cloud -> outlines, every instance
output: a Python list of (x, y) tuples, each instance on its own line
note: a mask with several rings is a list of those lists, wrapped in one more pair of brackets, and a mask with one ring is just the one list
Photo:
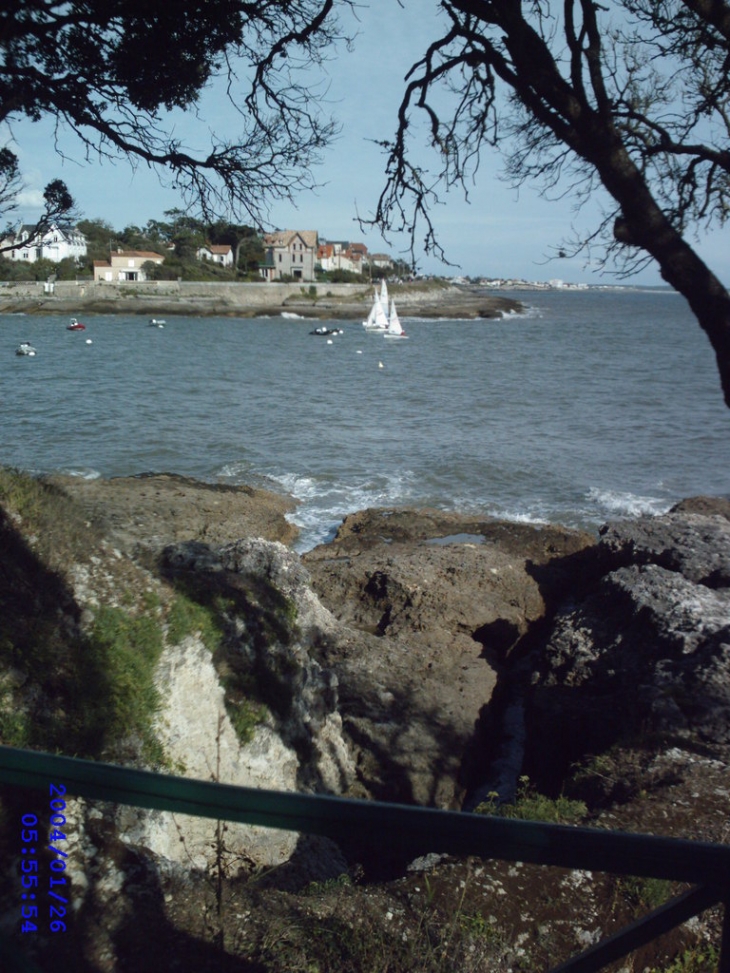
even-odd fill
[(17, 204), (20, 209), (42, 210), (45, 203), (42, 189), (24, 189), (17, 195)]

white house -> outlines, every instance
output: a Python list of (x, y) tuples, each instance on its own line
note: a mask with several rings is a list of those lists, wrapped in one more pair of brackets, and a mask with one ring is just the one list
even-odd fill
[(12, 248), (3, 251), (2, 256), (10, 260), (33, 262), (42, 259), (47, 259), (56, 263), (68, 258), (82, 259), (87, 253), (87, 244), (85, 236), (75, 228), (63, 228), (54, 223), (42, 234), (32, 235), (36, 227), (32, 224), (23, 224), (12, 234), (0, 241), (0, 246)]
[(212, 244), (208, 244), (198, 249), (196, 253), (198, 261), (209, 261), (224, 267), (232, 267), (234, 260), (233, 248), (228, 244), (218, 245)]
[(94, 261), (94, 282), (105, 282), (142, 281), (147, 279), (142, 265), (150, 261), (156, 264), (164, 263), (164, 256), (152, 251), (118, 250), (111, 253), (109, 261)]
[(323, 271), (344, 270), (359, 274), (363, 274), (368, 261), (368, 251), (364, 244), (344, 242), (331, 242), (321, 241), (318, 248), (318, 261)]

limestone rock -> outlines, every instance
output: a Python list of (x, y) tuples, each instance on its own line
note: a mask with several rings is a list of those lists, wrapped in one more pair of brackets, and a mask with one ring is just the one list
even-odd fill
[(685, 741), (686, 745), (724, 749), (730, 742), (730, 523), (722, 515), (677, 511), (666, 515), (610, 524), (603, 529), (597, 557), (608, 571), (583, 600), (566, 602), (557, 615), (534, 674), (529, 718), (530, 764), (534, 767), (565, 766), (585, 753), (598, 753), (617, 742), (658, 737)]
[[(271, 726), (258, 727), (249, 745), (241, 745), (226, 713), (223, 691), (209, 651), (197, 639), (189, 637), (180, 645), (166, 649), (158, 666), (156, 680), (163, 702), (163, 708), (157, 720), (156, 732), (172, 765), (184, 768), (184, 776), (240, 786), (274, 790), (296, 790), (298, 764), (296, 753), (286, 746)], [(129, 807), (117, 812), (117, 825), (123, 841), (133, 847), (148, 849), (161, 858), (205, 870), (212, 868), (215, 858), (215, 820)], [(230, 822), (225, 835), (225, 856), (228, 861), (246, 861), (265, 866), (277, 865), (288, 859), (296, 846), (297, 834), (249, 826)]]
[(354, 778), (354, 762), (342, 733), (342, 723), (338, 707), (338, 681), (336, 675), (316, 659), (312, 646), (339, 629), (337, 622), (317, 598), (309, 585), (309, 576), (296, 554), (282, 544), (258, 539), (245, 539), (213, 549), (198, 541), (171, 546), (163, 553), (168, 569), (214, 579), (221, 592), (243, 593), (247, 607), (244, 616), (232, 609), (231, 630), (227, 638), (229, 657), (248, 669), (272, 715), (276, 732), (286, 746), (298, 755), (296, 772), (291, 782), (291, 789), (309, 789), (343, 793)]
[(677, 509), (661, 516), (609, 523), (601, 529), (600, 547), (611, 563), (655, 564), (681, 574), (692, 581), (713, 587), (727, 587), (730, 583), (730, 521), (720, 513), (695, 513)]
[(345, 637), (325, 639), (315, 651), (322, 664), (336, 672), (339, 683), (339, 706), (346, 732), (358, 749), (358, 775), (368, 794), (387, 799), (456, 808), (461, 804), (473, 765), (480, 759), (479, 728), (496, 683), (498, 673), (510, 651), (545, 612), (545, 592), (559, 584), (558, 577), (570, 573), (565, 563), (592, 544), (594, 539), (576, 532), (479, 520), (436, 511), (370, 510), (347, 517), (334, 542), (303, 556), (319, 598), (346, 627)]

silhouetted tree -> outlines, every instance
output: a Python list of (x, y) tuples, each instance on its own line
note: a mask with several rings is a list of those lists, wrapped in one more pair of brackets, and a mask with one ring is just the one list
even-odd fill
[[(0, 11), (0, 121), (51, 116), (79, 136), (88, 156), (123, 157), (167, 171), (188, 205), (196, 201), (204, 216), (218, 211), (244, 213), (254, 225), (260, 225), (271, 201), (291, 199), (302, 189), (314, 185), (310, 169), (337, 129), (331, 120), (322, 116), (308, 87), (307, 69), (324, 58), (339, 37), (334, 8), (349, 4), (349, 0), (260, 0), (254, 4), (238, 0), (178, 0), (148, 0), (144, 4), (119, 0), (33, 0), (7, 0)], [(194, 114), (198, 97), (213, 77), (227, 78), (227, 92), (241, 131), (207, 134), (208, 145), (199, 153), (190, 149), (166, 127), (165, 110), (184, 109)], [(17, 158), (8, 147), (0, 161), (0, 205), (3, 175), (17, 176)], [(64, 185), (57, 181), (49, 185), (53, 206), (66, 201)]]
[[(726, 403), (730, 406), (730, 294), (690, 242), (693, 232), (712, 223), (724, 223), (730, 209), (730, 4), (724, 0), (619, 0), (605, 5), (589, 0), (440, 0), (441, 32), (408, 73), (394, 140), (382, 143), (387, 150), (387, 180), (374, 221), (389, 228), (410, 230), (413, 242), (423, 227), (426, 249), (440, 251), (429, 212), (441, 189), (460, 185), (466, 192), (486, 146), (497, 146), (505, 152), (507, 175), (517, 183), (535, 179), (545, 192), (571, 190), (580, 203), (602, 185), (610, 201), (595, 232), (561, 251), (574, 253), (601, 241), (605, 258), (614, 259), (621, 272), (630, 273), (654, 259), (663, 278), (686, 298), (714, 348)], [(430, 173), (412, 159), (417, 113), (423, 114), (438, 162)]]

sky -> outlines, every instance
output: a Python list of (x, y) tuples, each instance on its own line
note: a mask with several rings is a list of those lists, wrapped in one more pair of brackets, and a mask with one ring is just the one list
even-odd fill
[[(323, 163), (313, 175), (322, 188), (299, 196), (295, 204), (275, 204), (271, 210), (271, 224), (279, 228), (317, 230), (324, 239), (362, 241), (370, 250), (408, 259), (406, 240), (393, 235), (384, 240), (377, 231), (362, 232), (355, 218), (371, 216), (384, 183), (384, 156), (372, 140), (391, 136), (395, 129), (397, 110), (407, 71), (437, 35), (439, 24), (434, 15), (424, 16), (424, 0), (377, 0), (358, 8), (358, 19), (342, 13), (344, 32), (357, 35), (352, 51), (335, 52), (327, 65), (328, 109), (343, 126), (339, 140), (323, 152)], [(663, 283), (653, 266), (628, 281), (588, 263), (585, 255), (563, 259), (550, 258), (564, 241), (593, 226), (598, 207), (592, 202), (577, 214), (569, 195), (559, 200), (544, 200), (536, 187), (522, 186), (518, 191), (500, 178), (502, 162), (496, 151), (484, 155), (466, 203), (461, 192), (451, 192), (432, 215), (450, 266), (417, 252), (417, 268), (424, 273), (550, 280), (599, 284), (624, 283), (655, 285)], [(29, 223), (40, 211), (43, 187), (54, 177), (65, 180), (84, 219), (103, 219), (117, 229), (164, 219), (164, 211), (183, 206), (179, 194), (161, 185), (157, 174), (142, 165), (133, 170), (127, 161), (86, 161), (82, 145), (73, 135), (61, 133), (62, 159), (56, 150), (53, 120), (45, 119), (37, 123), (24, 120), (12, 122), (13, 147), (19, 156), (26, 186), (14, 219)], [(697, 242), (697, 249), (721, 278), (730, 282), (730, 245), (718, 231)], [(235, 113), (215, 87), (201, 101), (202, 124), (223, 129), (236, 124)], [(193, 120), (176, 120), (179, 134)]]

